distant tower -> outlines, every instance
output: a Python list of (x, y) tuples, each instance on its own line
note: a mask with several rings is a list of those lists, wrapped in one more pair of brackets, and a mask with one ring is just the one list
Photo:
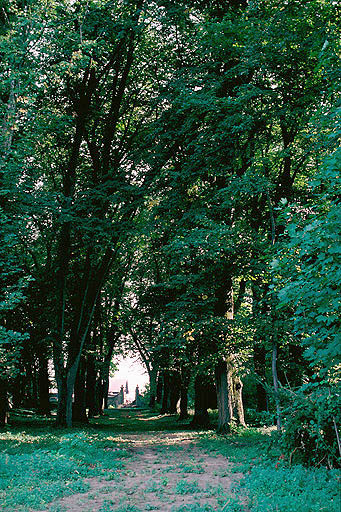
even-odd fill
[(124, 389), (123, 384), (120, 389), (119, 398), (119, 403), (120, 405), (124, 404)]
[(125, 393), (128, 394), (129, 393), (128, 382), (127, 380), (126, 382), (125, 389)]
[(141, 398), (139, 390), (139, 386), (137, 384), (135, 391), (135, 403), (137, 407), (140, 407), (141, 405)]

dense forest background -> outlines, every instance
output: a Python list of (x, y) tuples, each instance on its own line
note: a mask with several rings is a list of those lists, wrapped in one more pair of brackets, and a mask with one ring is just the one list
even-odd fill
[(194, 398), (193, 425), (207, 425), (209, 408), (218, 408), (218, 431), (225, 433), (248, 422), (276, 422), (284, 449), (313, 464), (335, 465), (340, 452), (340, 285), (341, 223), (339, 191), (340, 159), (338, 3), (328, 0), (228, 0), (128, 0), (1, 0), (0, 5), (0, 227), (0, 423), (6, 423), (9, 407), (32, 407), (44, 414), (50, 413), (51, 361), (59, 396), (56, 423), (67, 426), (102, 412), (107, 394), (112, 355), (129, 350), (139, 354), (150, 374), (150, 407), (159, 402), (162, 412), (175, 413), (180, 398), (180, 418), (187, 418), (189, 396)]

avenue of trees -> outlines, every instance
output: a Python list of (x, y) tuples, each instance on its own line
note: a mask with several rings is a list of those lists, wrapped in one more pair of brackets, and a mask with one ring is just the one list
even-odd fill
[(335, 465), (340, 452), (340, 290), (341, 286), (340, 137), (339, 11), (333, 0), (49, 0), (0, 0), (0, 423), (5, 424), (10, 407), (33, 407), (43, 414), (50, 414), (49, 393), (53, 373), (59, 395), (56, 424), (69, 426), (104, 411), (113, 355), (129, 350), (139, 355), (150, 376), (150, 407), (160, 406), (163, 413), (176, 413), (179, 401), (181, 419), (188, 417), (188, 396), (194, 399), (193, 425), (208, 425), (208, 408), (218, 408), (218, 430), (225, 434), (238, 425), (245, 426), (249, 415), (276, 423), (285, 449), (312, 463)]

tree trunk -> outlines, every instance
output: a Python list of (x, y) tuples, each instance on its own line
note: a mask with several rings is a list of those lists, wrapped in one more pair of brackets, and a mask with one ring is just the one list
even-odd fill
[(239, 376), (236, 376), (234, 380), (235, 399), (237, 415), (238, 419), (238, 423), (244, 427), (246, 427), (244, 412), (243, 400), (242, 395), (243, 384)]
[[(20, 408), (22, 405), (24, 396), (25, 382), (23, 376), (24, 375), (19, 374), (16, 378), (14, 382), (11, 386), (12, 396), (12, 400), (13, 408)], [(22, 368), (19, 369), (22, 371)]]
[(177, 412), (177, 405), (180, 398), (181, 382), (181, 378), (179, 373), (177, 372), (173, 372), (170, 376), (170, 383), (169, 404), (168, 411), (166, 411), (170, 414), (176, 414)]
[(266, 352), (264, 344), (257, 344), (254, 346), (253, 357), (255, 372), (258, 378), (256, 386), (257, 392), (257, 411), (259, 412), (267, 410), (267, 396), (265, 387), (266, 379), (265, 371), (266, 369)]
[(168, 373), (165, 369), (163, 372), (163, 392), (162, 399), (161, 414), (165, 414), (168, 412), (169, 406), (169, 398), (170, 388), (169, 377)]
[(50, 411), (49, 392), (50, 385), (48, 371), (48, 359), (46, 354), (42, 354), (39, 358), (38, 379), (38, 396), (39, 394), (38, 411), (39, 413), (45, 415), (50, 415)]
[(156, 398), (156, 402), (161, 405), (163, 393), (163, 380), (162, 375), (159, 374), (157, 381)]
[(152, 368), (149, 373), (150, 387), (150, 393), (149, 408), (154, 409), (155, 407), (156, 400), (157, 386), (157, 377), (158, 373), (157, 369), (153, 368)]
[(188, 418), (189, 417), (188, 410), (188, 387), (189, 385), (190, 375), (189, 371), (183, 368), (181, 372), (181, 376), (180, 397), (180, 413), (179, 420), (184, 420)]
[(188, 387), (187, 385), (182, 383), (181, 385), (180, 394), (180, 411), (179, 420), (184, 420), (188, 418), (189, 417), (188, 410)]
[[(259, 319), (267, 315), (267, 306), (266, 301), (263, 300), (268, 290), (268, 284), (265, 285), (258, 281), (251, 281), (252, 297), (252, 312), (256, 327), (254, 337), (253, 360), (255, 373), (257, 377), (256, 389), (257, 391), (257, 412), (268, 410), (268, 403), (265, 385), (266, 385), (266, 351), (263, 339), (264, 335), (259, 326)], [(253, 220), (255, 230), (258, 229), (257, 214), (256, 206), (255, 208)]]
[(63, 368), (56, 377), (58, 389), (58, 404), (56, 420), (56, 424), (59, 426), (63, 426), (72, 427), (72, 400), (77, 372), (77, 366), (75, 363), (68, 371)]
[(68, 371), (67, 376), (66, 404), (66, 427), (72, 427), (72, 409), (73, 405), (72, 401), (74, 390), (79, 363), (77, 359)]
[(232, 363), (230, 359), (228, 359), (227, 364), (227, 394), (228, 406), (230, 418), (230, 423), (236, 420), (236, 418), (234, 414), (235, 408), (235, 396), (234, 392), (233, 371), (233, 367)]
[(9, 406), (8, 401), (7, 387), (6, 382), (2, 379), (0, 379), (0, 426), (4, 426), (7, 423)]
[(98, 379), (97, 379), (95, 391), (96, 409), (97, 415), (103, 415), (104, 411), (103, 389), (104, 386), (102, 377), (100, 375)]
[(95, 366), (95, 357), (92, 353), (87, 356), (87, 364), (86, 387), (86, 404), (88, 408), (88, 415), (90, 419), (95, 416), (97, 411), (96, 402), (96, 382), (97, 378)]
[(195, 411), (194, 416), (191, 422), (191, 426), (197, 428), (205, 428), (209, 427), (210, 422), (208, 413), (207, 409), (208, 409), (207, 382), (207, 378), (202, 375), (198, 374), (195, 379)]
[(110, 366), (110, 362), (105, 361), (105, 362), (103, 370), (103, 384), (102, 388), (103, 398), (103, 405), (104, 409), (108, 409), (108, 401), (109, 385), (110, 381), (109, 380)]
[(231, 396), (231, 392), (228, 388), (228, 378), (227, 363), (222, 360), (218, 362), (215, 368), (215, 377), (217, 397), (218, 413), (218, 420), (217, 431), (220, 433), (225, 434), (230, 432), (231, 412), (231, 406), (229, 398)]
[(303, 348), (301, 345), (289, 343), (289, 367), (285, 376), (287, 381), (290, 386), (294, 387), (298, 387), (302, 386), (303, 382), (303, 374), (307, 365), (307, 361), (303, 358)]
[(274, 391), (276, 410), (276, 420), (277, 430), (280, 431), (281, 429), (281, 413), (280, 409), (279, 392), (278, 378), (277, 371), (277, 344), (274, 340), (273, 342), (272, 355), (272, 365), (273, 381)]
[(86, 371), (84, 358), (82, 358), (78, 369), (74, 389), (73, 417), (73, 420), (79, 422), (88, 423), (88, 418), (86, 412), (86, 402), (85, 381), (85, 377)]
[(56, 374), (56, 378), (58, 391), (58, 402), (56, 420), (56, 426), (66, 426), (66, 401), (67, 387), (66, 378), (64, 370), (58, 371), (55, 365)]

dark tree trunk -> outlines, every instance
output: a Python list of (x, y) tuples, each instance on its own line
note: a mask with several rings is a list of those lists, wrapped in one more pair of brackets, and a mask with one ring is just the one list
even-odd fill
[(104, 385), (103, 382), (103, 378), (99, 377), (96, 384), (96, 395), (95, 393), (96, 400), (97, 414), (99, 415), (103, 415), (104, 413), (104, 408), (103, 389)]
[(188, 418), (189, 417), (188, 410), (188, 388), (189, 387), (184, 384), (181, 385), (180, 396), (180, 411), (179, 420), (184, 420)]
[(63, 426), (72, 427), (72, 400), (74, 389), (77, 372), (77, 364), (75, 364), (68, 370), (63, 368), (58, 371), (58, 377), (56, 376), (57, 383), (58, 389), (58, 404), (56, 421), (56, 425)]
[(302, 385), (303, 381), (303, 373), (307, 364), (307, 363), (303, 356), (303, 347), (299, 345), (290, 343), (289, 346), (289, 368), (287, 374), (287, 379), (290, 386), (294, 387), (298, 387)]
[(197, 428), (205, 428), (209, 427), (210, 422), (208, 412), (208, 404), (207, 381), (207, 377), (202, 375), (198, 374), (195, 379), (195, 411), (194, 416), (191, 422), (191, 426)]
[(156, 398), (156, 402), (161, 405), (163, 393), (163, 380), (162, 375), (159, 375), (157, 381)]
[(281, 414), (279, 394), (279, 385), (277, 371), (277, 345), (276, 341), (273, 341), (272, 354), (272, 367), (273, 381), (274, 391), (276, 410), (276, 420), (277, 430), (280, 431), (281, 429)]
[(7, 385), (5, 381), (1, 379), (0, 380), (0, 426), (4, 426), (7, 423), (9, 406), (8, 402)]
[(96, 399), (96, 384), (97, 378), (95, 364), (95, 355), (91, 353), (87, 358), (87, 365), (86, 388), (86, 404), (89, 410), (88, 413), (90, 419), (95, 416), (97, 412)]
[(156, 402), (157, 386), (157, 377), (158, 373), (157, 369), (154, 368), (153, 367), (149, 373), (150, 387), (150, 393), (149, 408), (154, 409), (155, 407)]
[(267, 411), (267, 396), (265, 387), (266, 379), (266, 352), (264, 344), (258, 344), (254, 346), (253, 357), (255, 372), (258, 378), (256, 386), (257, 392), (257, 411)]
[(108, 403), (109, 383), (110, 383), (109, 379), (110, 367), (110, 363), (105, 362), (105, 365), (103, 369), (103, 384), (102, 388), (103, 398), (103, 405), (104, 409), (108, 409)]
[(227, 364), (223, 359), (215, 366), (215, 377), (217, 397), (218, 413), (218, 420), (217, 431), (224, 434), (230, 432), (231, 410), (231, 406), (229, 398), (229, 395), (231, 395), (230, 391), (228, 387), (228, 375)]
[[(256, 331), (254, 337), (254, 341), (253, 358), (255, 373), (257, 377), (257, 382), (256, 386), (257, 392), (257, 412), (268, 410), (268, 402), (266, 390), (266, 351), (263, 339), (263, 333), (256, 326)], [(252, 291), (252, 313), (257, 326), (257, 322), (267, 314), (267, 310), (266, 301), (262, 301), (268, 289), (268, 285), (261, 286), (258, 281), (252, 281), (251, 285)], [(257, 218), (256, 210), (254, 213), (253, 221), (254, 223)], [(255, 225), (256, 229), (259, 226)]]
[(46, 354), (42, 354), (39, 358), (38, 381), (38, 392), (39, 396), (38, 411), (41, 414), (46, 415), (50, 415), (50, 410), (49, 393), (50, 385), (48, 371), (48, 359)]
[(35, 362), (31, 354), (25, 363), (25, 373), (23, 391), (23, 399), (22, 403), (24, 407), (29, 408), (38, 409), (38, 396), (37, 375)]
[(181, 375), (180, 399), (180, 411), (179, 420), (184, 420), (188, 418), (189, 417), (188, 410), (188, 389), (190, 378), (190, 374), (189, 370), (182, 368)]
[(12, 384), (11, 389), (13, 408), (20, 408), (22, 405), (24, 397), (24, 393), (25, 383), (22, 375), (19, 375), (15, 380), (13, 386)]
[(57, 407), (56, 426), (66, 426), (66, 418), (67, 386), (65, 372), (61, 371), (58, 376), (56, 370), (56, 376), (58, 391), (58, 403)]
[(165, 369), (162, 373), (163, 381), (163, 392), (162, 399), (161, 414), (165, 414), (168, 412), (169, 406), (170, 385), (168, 372)]
[(172, 372), (170, 375), (170, 385), (169, 402), (168, 413), (171, 414), (176, 414), (177, 412), (177, 405), (180, 398), (181, 382), (181, 378), (179, 373), (177, 372)]
[(86, 371), (84, 358), (81, 358), (81, 362), (80, 362), (75, 383), (74, 390), (73, 416), (73, 420), (79, 422), (88, 423), (88, 418), (86, 412), (86, 402), (85, 381), (85, 377)]

